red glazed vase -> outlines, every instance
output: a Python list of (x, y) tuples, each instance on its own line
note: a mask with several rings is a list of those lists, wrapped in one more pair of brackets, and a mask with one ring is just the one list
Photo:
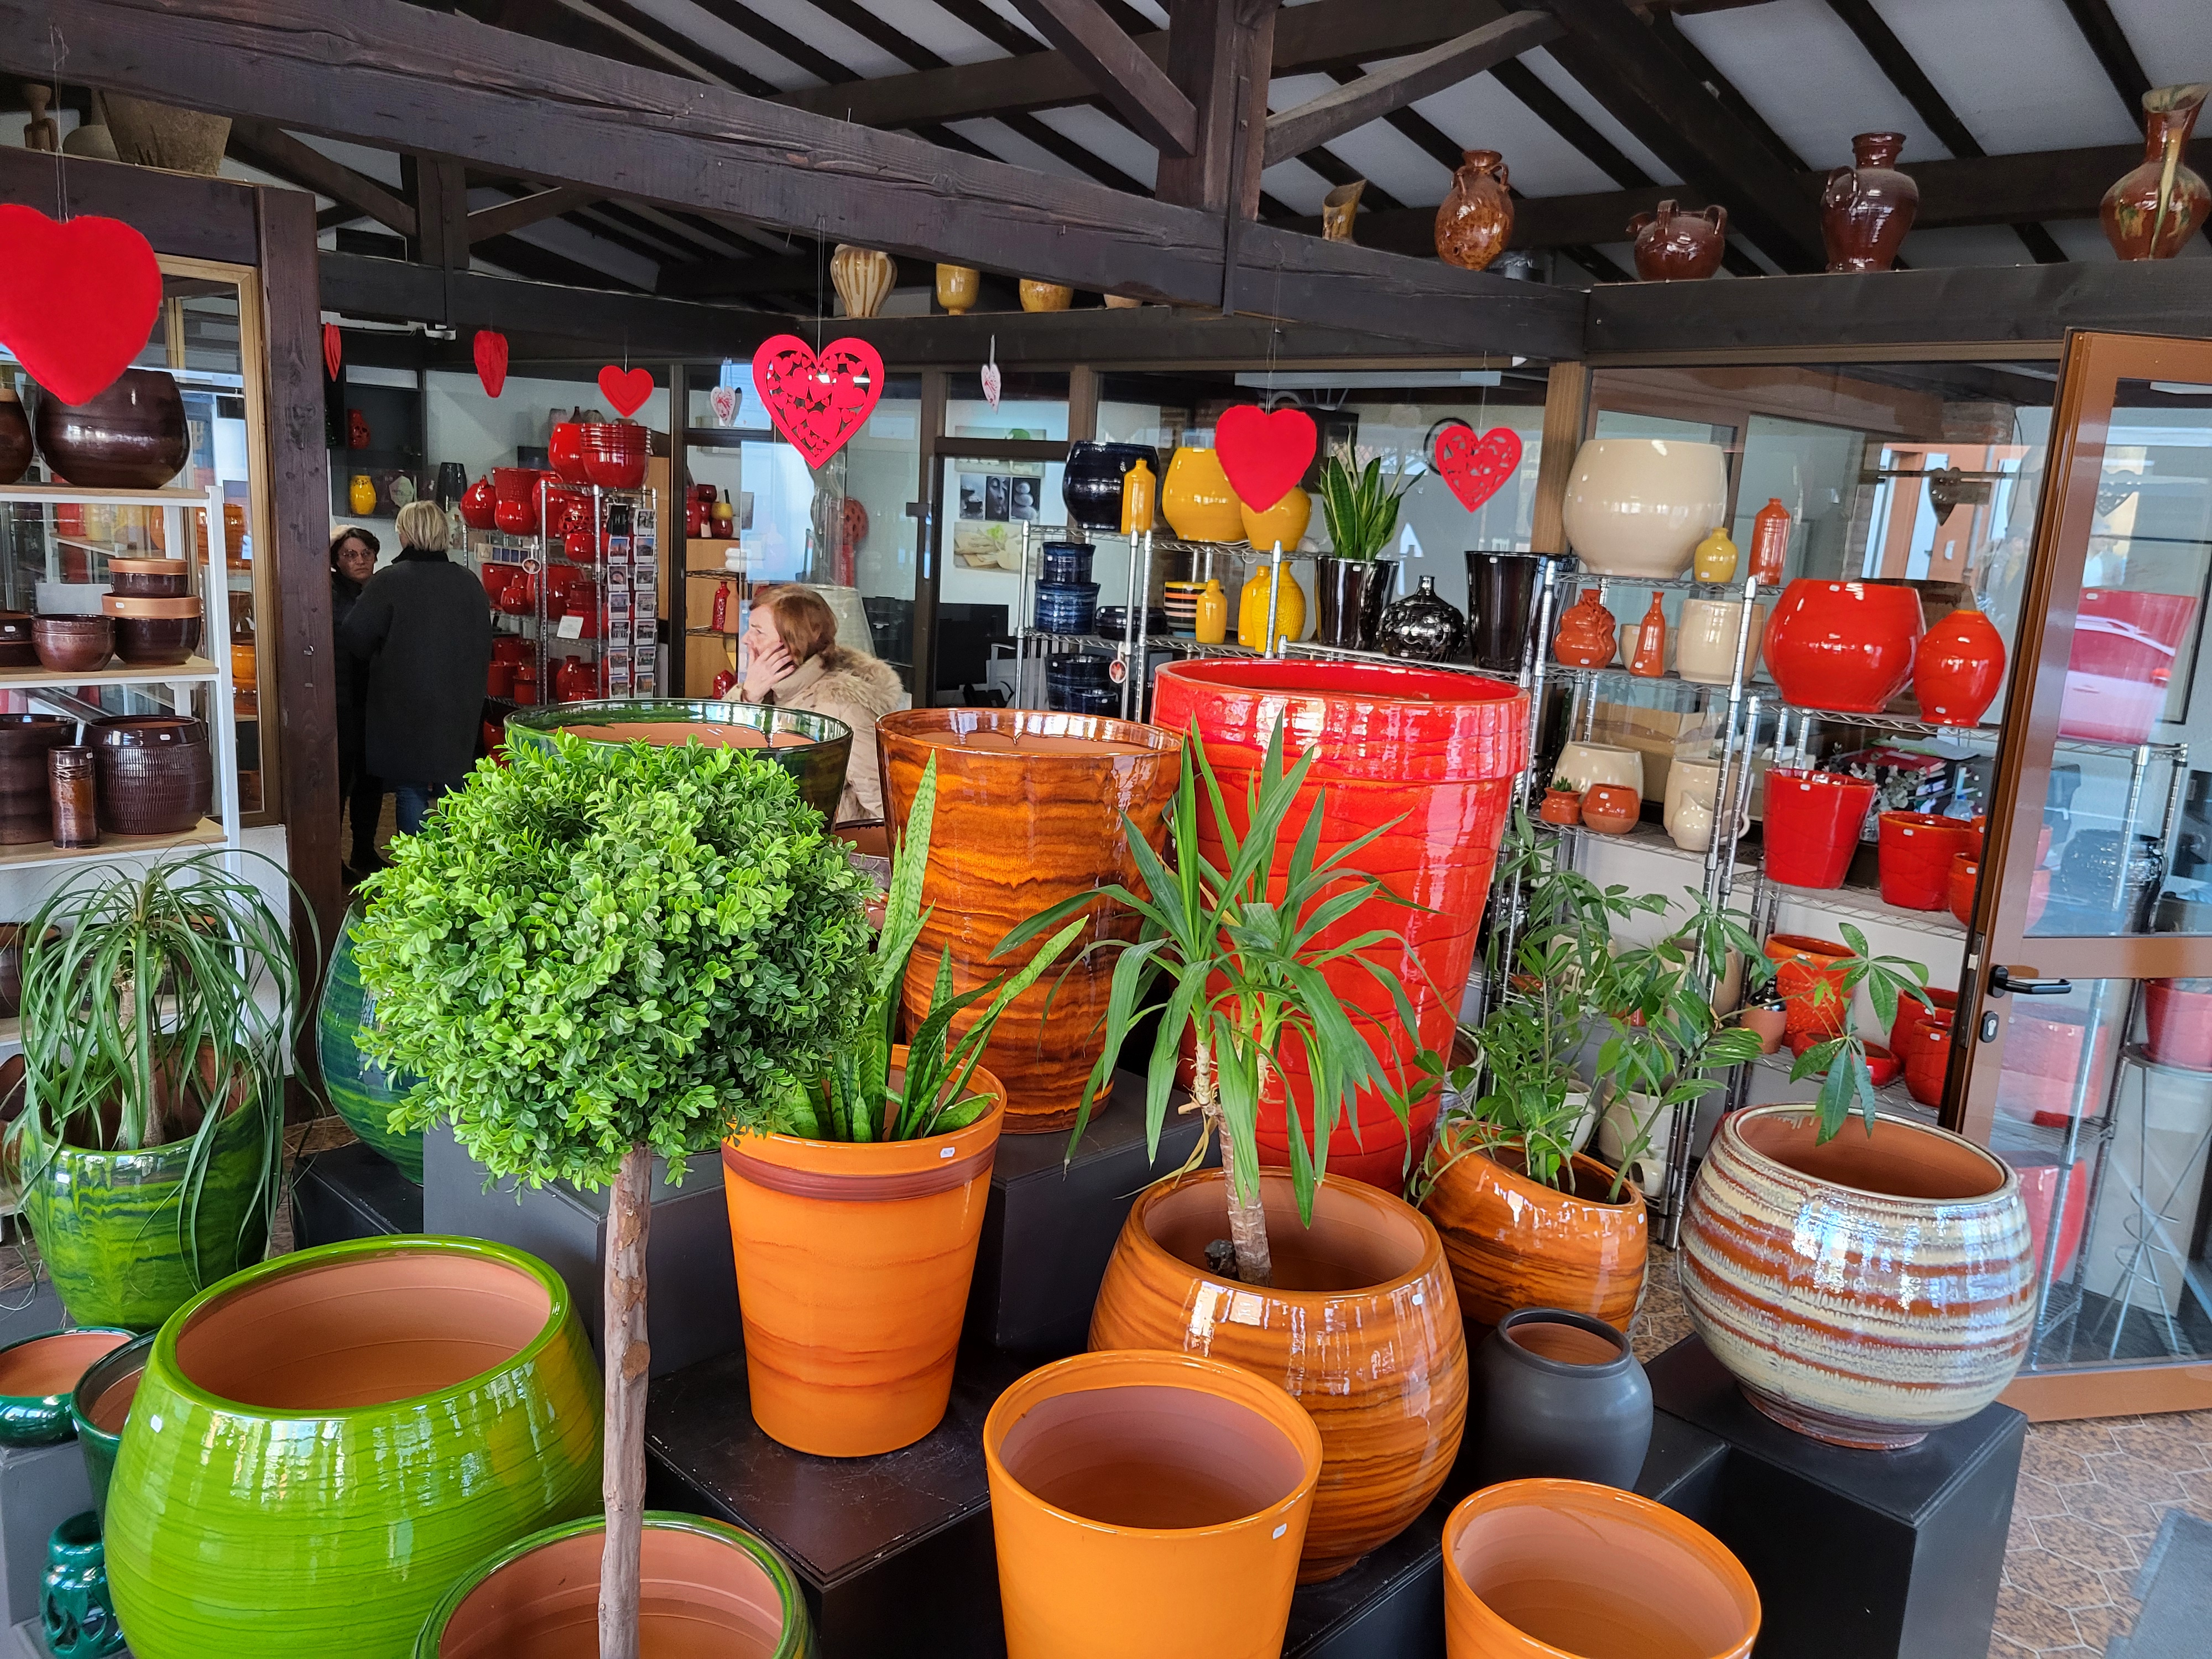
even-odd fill
[(564, 481), (577, 483), (588, 483), (583, 466), (584, 426), (577, 422), (557, 422), (551, 425), (549, 438), (549, 457), (555, 472)]
[(2161, 979), (2146, 982), (2147, 1053), (2157, 1063), (2197, 1071), (2212, 1071), (2212, 979), (2182, 980)]
[(1912, 1042), (1904, 1056), (1904, 1074), (1908, 1091), (1915, 1101), (1927, 1107), (1939, 1106), (1942, 1100), (1951, 1049), (1953, 1012), (1949, 1011), (1923, 1012), (1913, 1029)]
[[(1836, 959), (1848, 954), (1848, 945), (1805, 936), (1778, 934), (1768, 937), (1763, 953), (1775, 964), (1775, 988), (1786, 1005), (1786, 1032), (1792, 1040), (1810, 1033), (1823, 1039), (1842, 1035), (1846, 1008), (1842, 994), (1844, 970), (1831, 966)], [(1826, 986), (1826, 995), (1817, 994), (1816, 987)]]
[(1887, 583), (1799, 579), (1785, 587), (1765, 633), (1764, 659), (1787, 702), (1796, 707), (1856, 713), (1881, 713), (1905, 686), (1911, 677), (1917, 643), (1924, 629), (1919, 595), (1910, 587)]
[(1934, 911), (1944, 908), (1948, 900), (1951, 860), (1960, 853), (1975, 854), (1978, 851), (1979, 836), (1967, 821), (1927, 814), (1890, 811), (1880, 814), (1878, 852), (1881, 892), (1884, 902), (1912, 910)]
[(1913, 660), (1912, 687), (1924, 720), (1935, 725), (1971, 726), (1977, 725), (2001, 688), (2006, 659), (2002, 640), (1993, 624), (1976, 608), (1965, 605), (1936, 622), (1921, 640)]
[(1832, 890), (1842, 884), (1877, 792), (1873, 782), (1841, 775), (1776, 767), (1768, 773), (1765, 788), (1764, 827), (1768, 878), (1784, 885)]
[(1561, 664), (1584, 668), (1605, 667), (1612, 663), (1617, 650), (1617, 623), (1601, 599), (1599, 589), (1583, 589), (1579, 600), (1564, 613), (1553, 641), (1553, 653)]
[(1948, 908), (1962, 926), (1971, 927), (1978, 872), (1978, 854), (1962, 851), (1954, 854), (1947, 881)]
[(1592, 786), (1581, 799), (1581, 820), (1589, 829), (1606, 835), (1625, 834), (1640, 820), (1641, 797), (1636, 790), (1626, 786), (1602, 783)]
[[(1323, 971), (1389, 1069), (1407, 1074), (1419, 1048), (1448, 1053), (1496, 858), (1527, 754), (1528, 694), (1500, 680), (1413, 666), (1316, 660), (1212, 660), (1170, 664), (1158, 675), (1154, 722), (1176, 732), (1196, 721), (1236, 825), (1277, 719), (1285, 721), (1287, 747), (1320, 750), (1305, 790), (1325, 799), (1320, 856), (1382, 825), (1390, 825), (1355, 861), (1422, 909), (1373, 901), (1321, 935), (1327, 941), (1382, 928), (1402, 935), (1415, 961), (1390, 946), (1363, 953), (1386, 964), (1414, 1009), (1414, 1029), (1404, 1030), (1391, 998), (1362, 965), (1346, 960)], [(1359, 1131), (1340, 1120), (1328, 1146), (1328, 1170), (1396, 1189), (1403, 1178), (1407, 1130), (1370, 1094), (1358, 1101)], [(1281, 1104), (1263, 1099), (1256, 1141), (1263, 1164), (1289, 1163), (1289, 1137)], [(1413, 1146), (1425, 1146), (1438, 1108), (1434, 1096), (1408, 1114)], [(1309, 1097), (1304, 1058), (1294, 1049), (1280, 1060), (1301, 1102)], [(1201, 812), (1201, 852), (1218, 866), (1223, 858), (1209, 813)], [(1310, 807), (1303, 799), (1291, 817), (1300, 823)]]
[(461, 496), (459, 509), (465, 525), (475, 529), (487, 531), (495, 528), (495, 492), (489, 474), (478, 477)]

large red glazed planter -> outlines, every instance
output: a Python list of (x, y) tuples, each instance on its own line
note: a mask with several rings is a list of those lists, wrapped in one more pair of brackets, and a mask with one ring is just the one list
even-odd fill
[(1924, 631), (1923, 613), (1917, 590), (1894, 583), (1800, 579), (1785, 587), (1764, 636), (1763, 656), (1785, 699), (1795, 707), (1879, 714), (1905, 688), (1912, 672), (1917, 646)]
[[(1325, 797), (1322, 857), (1383, 823), (1398, 823), (1358, 855), (1357, 866), (1425, 910), (1371, 900), (1323, 935), (1341, 939), (1378, 928), (1402, 934), (1419, 966), (1394, 946), (1365, 952), (1399, 981), (1416, 1014), (1413, 1032), (1405, 1030), (1389, 994), (1357, 963), (1331, 964), (1331, 985), (1393, 1075), (1410, 1076), (1419, 1047), (1448, 1052), (1517, 775), (1527, 764), (1527, 694), (1500, 680), (1412, 666), (1300, 660), (1215, 660), (1169, 665), (1157, 677), (1155, 723), (1184, 732), (1195, 721), (1237, 830), (1243, 831), (1246, 795), (1278, 718), (1285, 721), (1285, 750), (1320, 750), (1306, 787)], [(1328, 1170), (1396, 1190), (1402, 1179), (1408, 1133), (1371, 1091), (1358, 1102), (1358, 1126), (1340, 1121), (1328, 1144)], [(1289, 1164), (1289, 1136), (1280, 1102), (1263, 1102), (1257, 1137), (1262, 1163)], [(1425, 1144), (1438, 1106), (1434, 1096), (1411, 1116), (1413, 1144)], [(1304, 1057), (1294, 1050), (1279, 1057), (1303, 1103), (1307, 1099)], [(1208, 812), (1200, 811), (1202, 848), (1209, 861), (1222, 859)], [(1308, 808), (1295, 809), (1281, 854), (1285, 865)]]

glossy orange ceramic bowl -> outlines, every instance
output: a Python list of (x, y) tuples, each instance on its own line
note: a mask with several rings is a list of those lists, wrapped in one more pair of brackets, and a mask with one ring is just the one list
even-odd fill
[(1765, 942), (1764, 953), (1775, 966), (1775, 989), (1787, 1005), (1787, 1032), (1793, 1039), (1808, 1032), (1824, 1039), (1841, 1035), (1847, 1010), (1841, 994), (1844, 970), (1832, 964), (1850, 951), (1844, 944), (1804, 936), (1774, 934)]
[(1473, 1152), (1450, 1163), (1438, 1176), (1422, 1207), (1442, 1238), (1463, 1316), (1477, 1324), (1494, 1326), (1516, 1310), (1539, 1306), (1589, 1314), (1626, 1332), (1640, 1298), (1646, 1273), (1648, 1221), (1644, 1195), (1632, 1180), (1621, 1182), (1618, 1197), (1613, 1197), (1613, 1173), (1590, 1158), (1577, 1155), (1562, 1175), (1563, 1191), (1528, 1178), (1516, 1152), (1500, 1148), (1493, 1154)]

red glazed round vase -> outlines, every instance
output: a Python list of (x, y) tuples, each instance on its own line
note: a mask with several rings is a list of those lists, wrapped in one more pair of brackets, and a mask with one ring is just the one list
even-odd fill
[(1804, 936), (1778, 934), (1768, 937), (1763, 953), (1775, 964), (1775, 990), (1786, 1004), (1786, 1031), (1793, 1040), (1809, 1032), (1823, 1040), (1842, 1035), (1847, 1006), (1842, 993), (1844, 970), (1831, 965), (1849, 951), (1846, 945)]
[(2002, 686), (2006, 658), (2002, 639), (1993, 624), (1978, 608), (1965, 606), (1938, 620), (1922, 638), (1913, 660), (1912, 687), (1924, 720), (1935, 725), (1971, 726), (1977, 725)]
[(1625, 834), (1640, 820), (1641, 798), (1638, 792), (1624, 785), (1598, 784), (1592, 786), (1582, 797), (1581, 811), (1583, 823), (1593, 830), (1607, 835)]
[(495, 528), (495, 491), (489, 474), (478, 477), (462, 495), (459, 503), (459, 510), (465, 524), (474, 529), (488, 531)]
[(1979, 869), (1978, 854), (1959, 852), (1952, 858), (1947, 884), (1947, 899), (1951, 914), (1965, 927), (1972, 926), (1976, 885)]
[(1768, 878), (1784, 885), (1832, 890), (1842, 884), (1878, 790), (1873, 782), (1841, 775), (1788, 768), (1771, 769), (1765, 784), (1764, 829)]
[(583, 465), (584, 426), (580, 422), (560, 422), (552, 423), (549, 436), (549, 457), (555, 472), (564, 481), (580, 483), (587, 482)]
[(535, 501), (502, 498), (495, 502), (494, 515), (495, 526), (502, 532), (520, 537), (537, 534), (538, 527), (538, 514)]
[(1919, 596), (1914, 589), (1892, 583), (1800, 579), (1787, 585), (1763, 637), (1763, 657), (1787, 702), (1796, 707), (1858, 713), (1880, 713), (1904, 690), (1911, 675), (1916, 647), (1924, 629)]
[(1960, 853), (1978, 854), (1980, 836), (1966, 820), (1920, 813), (1891, 811), (1880, 813), (1878, 853), (1881, 893), (1885, 903), (1919, 911), (1940, 911), (1948, 904), (1952, 859)]

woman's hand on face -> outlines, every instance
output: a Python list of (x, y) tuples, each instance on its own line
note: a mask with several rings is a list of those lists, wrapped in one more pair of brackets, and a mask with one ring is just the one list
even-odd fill
[(758, 702), (760, 698), (791, 676), (798, 667), (781, 636), (774, 637), (769, 644), (753, 652), (742, 684), (744, 699), (749, 702)]

